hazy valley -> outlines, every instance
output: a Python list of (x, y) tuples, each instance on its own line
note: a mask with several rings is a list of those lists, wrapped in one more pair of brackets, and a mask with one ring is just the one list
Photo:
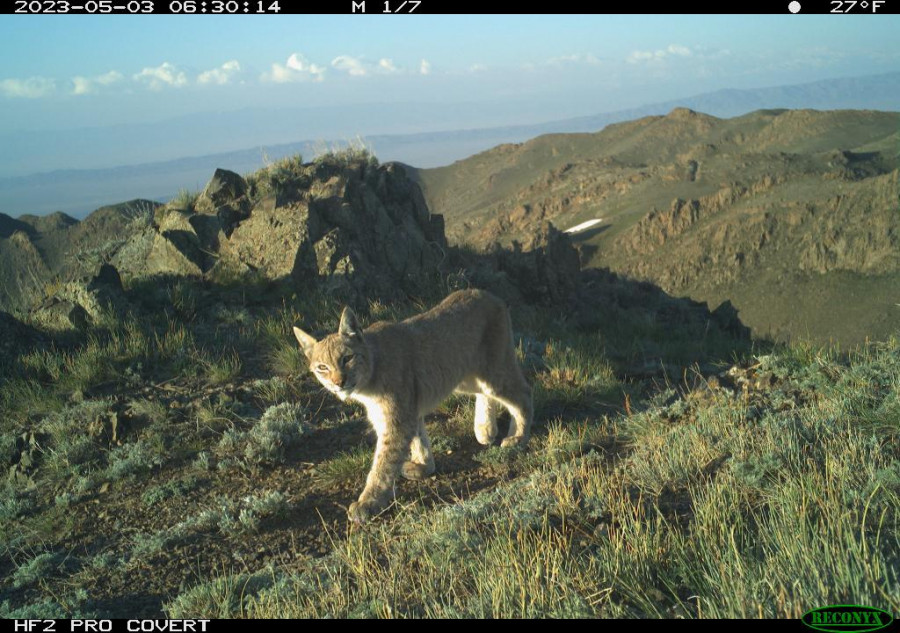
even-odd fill
[[(763, 88), (721, 90), (608, 112), (598, 103), (599, 114), (527, 124), (513, 122), (530, 118), (527, 105), (503, 109), (499, 104), (479, 102), (378, 104), (341, 108), (278, 109), (204, 113), (151, 124), (20, 133), (0, 137), (0, 143), (7, 151), (0, 161), (0, 208), (0, 212), (15, 216), (25, 213), (40, 215), (60, 210), (79, 219), (97, 208), (137, 197), (166, 203), (182, 187), (193, 191), (202, 187), (213, 170), (224, 165), (239, 173), (250, 173), (274, 161), (299, 153), (307, 157), (361, 137), (383, 162), (396, 160), (419, 167), (430, 168), (448, 164), (503, 143), (520, 143), (543, 134), (595, 132), (610, 124), (666, 113), (679, 106), (721, 117), (731, 117), (766, 108), (864, 109), (895, 110), (900, 102), (900, 72)], [(335, 122), (339, 117), (352, 121), (350, 139)], [(493, 126), (472, 126), (467, 120), (496, 120)]]

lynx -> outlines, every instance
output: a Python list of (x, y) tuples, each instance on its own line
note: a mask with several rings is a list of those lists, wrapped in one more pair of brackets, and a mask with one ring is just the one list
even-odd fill
[(347, 511), (351, 520), (359, 524), (383, 510), (392, 500), (396, 476), (420, 481), (434, 473), (435, 463), (423, 418), (453, 392), (476, 395), (474, 430), (480, 444), (492, 444), (497, 434), (496, 419), (501, 406), (508, 408), (513, 420), (501, 446), (522, 446), (528, 441), (533, 412), (532, 391), (517, 361), (508, 311), (503, 301), (484, 291), (469, 290), (452, 293), (433, 309), (398, 323), (378, 322), (363, 330), (350, 307), (343, 310), (338, 331), (319, 341), (295, 326), (294, 333), (316, 378), (342, 401), (352, 400), (363, 404), (377, 436), (376, 450), (364, 490)]

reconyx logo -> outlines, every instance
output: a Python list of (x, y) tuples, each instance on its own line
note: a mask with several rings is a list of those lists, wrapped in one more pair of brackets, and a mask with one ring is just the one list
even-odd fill
[(894, 619), (890, 613), (876, 608), (856, 605), (832, 605), (809, 611), (802, 616), (802, 622), (814, 630), (841, 633), (847, 632), (860, 633), (879, 630), (889, 625)]

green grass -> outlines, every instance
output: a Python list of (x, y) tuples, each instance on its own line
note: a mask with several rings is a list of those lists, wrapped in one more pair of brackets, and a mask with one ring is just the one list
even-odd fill
[[(464, 500), (446, 502), (430, 510), (414, 504), (396, 507), (393, 515), (345, 537), (333, 533), (334, 552), (294, 570), (274, 571), (269, 582), (257, 584), (236, 599), (233, 584), (221, 579), (186, 591), (167, 606), (170, 617), (221, 614), (222, 604), (245, 617), (797, 617), (817, 604), (860, 603), (896, 612), (900, 606), (900, 539), (900, 454), (896, 402), (900, 391), (900, 346), (895, 342), (859, 353), (848, 362), (829, 352), (791, 352), (767, 356), (734, 376), (765, 382), (766, 388), (746, 390), (710, 381), (680, 396), (666, 392), (642, 411), (568, 424), (553, 422), (523, 463), (531, 467), (518, 478)], [(369, 451), (361, 448), (334, 461), (332, 483), (362, 476), (368, 465)], [(603, 446), (613, 436), (627, 446), (614, 452)], [(576, 377), (592, 375), (570, 358)]]
[(378, 167), (378, 161), (373, 150), (365, 140), (358, 136), (343, 143), (334, 143), (330, 145), (323, 143), (316, 148), (314, 164), (328, 164), (335, 165), (345, 168), (363, 164), (373, 167)]
[(237, 352), (231, 350), (204, 362), (204, 372), (207, 382), (212, 385), (221, 385), (232, 381), (240, 375), (242, 367), (241, 359)]
[[(730, 374), (711, 379), (686, 368), (698, 358), (725, 359), (722, 341), (690, 342), (696, 332), (665, 335), (664, 324), (646, 319), (577, 331), (560, 316), (517, 314), (518, 354), (535, 394), (536, 424), (527, 450), (477, 447), (472, 436), (473, 398), (452, 396), (436, 412), (444, 422), (432, 431), (437, 462), (471, 460), (471, 472), (426, 481), (417, 497), (404, 482), (397, 505), (363, 529), (332, 531), (333, 512), (322, 527), (332, 553), (282, 564), (284, 549), (227, 573), (202, 566), (194, 588), (183, 589), (166, 607), (170, 616), (323, 617), (795, 617), (816, 605), (854, 601), (896, 611), (900, 606), (900, 541), (900, 344), (895, 340), (848, 356), (812, 346), (763, 350)], [(325, 433), (344, 434), (349, 408), (319, 398), (290, 330), (293, 323), (315, 332), (334, 332), (341, 307), (317, 293), (284, 297), (280, 307), (266, 308), (234, 295), (225, 309), (204, 309), (210, 299), (201, 283), (170, 292), (160, 284), (165, 310), (140, 318), (129, 316), (34, 351), (3, 369), (0, 411), (3, 415), (0, 455), (13, 466), (32, 431), (40, 448), (26, 474), (37, 484), (6, 485), (0, 509), (0, 542), (24, 591), (49, 614), (62, 605), (75, 614), (88, 603), (71, 596), (89, 573), (121, 573), (172, 551), (281, 536), (309, 494), (328, 499), (331, 511), (355, 499), (370, 468), (373, 450), (367, 443), (319, 462), (312, 471), (292, 469), (318, 459)], [(126, 493), (134, 496), (129, 511), (139, 518), (158, 507), (174, 520), (138, 524), (122, 513), (122, 536), (85, 546), (85, 559), (107, 552), (97, 563), (41, 557), (44, 552), (69, 551), (83, 515)], [(656, 381), (631, 379), (627, 369), (649, 357), (686, 370)], [(367, 320), (404, 318), (424, 306), (372, 302)], [(288, 470), (296, 487), (276, 490)], [(188, 512), (179, 502), (209, 499)], [(0, 613), (19, 612), (7, 603)]]
[(305, 432), (306, 411), (301, 405), (286, 402), (268, 407), (258, 421), (245, 431), (236, 427), (228, 430), (223, 434), (218, 447), (220, 454), (227, 460), (237, 460), (250, 468), (282, 463), (286, 461), (288, 449), (300, 443)]
[(193, 211), (197, 201), (201, 194), (199, 191), (192, 191), (182, 187), (171, 201), (170, 204), (175, 208), (189, 211)]
[(19, 566), (12, 575), (12, 583), (15, 588), (21, 588), (30, 586), (41, 582), (47, 577), (60, 572), (71, 561), (67, 561), (66, 557), (58, 553), (50, 552), (43, 552), (30, 559)]
[(269, 163), (261, 169), (245, 177), (248, 187), (248, 196), (251, 200), (256, 201), (279, 192), (291, 184), (302, 180), (305, 174), (303, 159), (299, 153)]
[(341, 453), (317, 465), (314, 476), (317, 482), (326, 487), (349, 485), (357, 485), (365, 481), (366, 475), (370, 469), (373, 457), (373, 449), (366, 445), (361, 445), (351, 450)]

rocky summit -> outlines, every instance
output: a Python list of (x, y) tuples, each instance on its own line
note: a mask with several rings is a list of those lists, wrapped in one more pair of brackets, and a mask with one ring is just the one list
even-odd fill
[(371, 299), (389, 300), (416, 294), (443, 276), (460, 277), (456, 283), (488, 287), (511, 301), (562, 302), (576, 289), (580, 267), (577, 252), (567, 237), (547, 222), (522, 244), (478, 254), (465, 253), (448, 245), (442, 216), (430, 213), (420, 189), (401, 164), (380, 165), (370, 156), (327, 155), (310, 163), (288, 158), (245, 178), (225, 169), (217, 169), (201, 194), (182, 193), (165, 206), (139, 200), (99, 210), (80, 223), (66, 216), (25, 221), (3, 217), (0, 256), (11, 264), (4, 268), (0, 307), (25, 314), (40, 327), (53, 330), (82, 329), (102, 318), (104, 311), (120, 314), (123, 306), (122, 284), (161, 276), (224, 283), (242, 279), (286, 285), (299, 290), (317, 287), (341, 301), (363, 306)]

